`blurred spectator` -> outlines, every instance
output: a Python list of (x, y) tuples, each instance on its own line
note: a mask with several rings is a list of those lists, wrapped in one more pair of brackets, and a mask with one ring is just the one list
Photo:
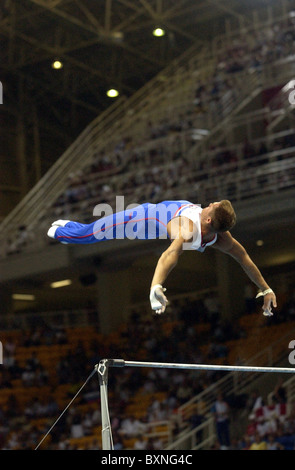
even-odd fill
[(35, 377), (35, 372), (28, 366), (26, 366), (23, 371), (21, 375), (21, 377), (22, 383), (24, 387), (31, 387), (34, 385)]
[(270, 433), (269, 435), (268, 433), (266, 444), (266, 450), (284, 450), (284, 446), (278, 442), (276, 440), (276, 436), (274, 433)]
[(76, 409), (74, 408), (70, 418), (70, 433), (72, 438), (79, 438), (84, 436), (85, 435), (83, 426), (82, 421), (82, 416), (80, 412)]
[(114, 446), (114, 450), (123, 450), (124, 448), (124, 446), (122, 438), (120, 434), (116, 431), (112, 431), (113, 440)]
[(126, 417), (126, 418), (122, 420), (120, 429), (118, 430), (119, 434), (123, 437), (127, 437), (129, 438), (137, 436), (145, 432), (147, 428), (146, 424), (141, 421), (134, 416), (132, 415), (131, 415)]
[(272, 399), (275, 403), (284, 404), (287, 402), (287, 395), (285, 387), (283, 385), (283, 379), (284, 378), (280, 377), (274, 390), (272, 395)]
[(260, 393), (257, 389), (254, 389), (250, 394), (247, 401), (246, 406), (246, 410), (248, 411), (249, 415), (249, 419), (251, 419), (255, 417), (256, 410), (264, 406), (264, 401)]
[(37, 368), (41, 366), (41, 364), (36, 351), (33, 351), (30, 357), (26, 360), (25, 367), (25, 368), (34, 372), (36, 372)]
[(3, 347), (3, 352), (4, 356), (6, 355), (10, 356), (14, 356), (16, 349), (16, 343), (13, 339), (12, 337), (8, 337), (6, 341), (4, 342)]
[(238, 442), (238, 449), (241, 450), (249, 450), (250, 447), (252, 443), (250, 436), (246, 433)]
[(144, 437), (143, 435), (138, 435), (136, 438), (133, 448), (135, 450), (146, 450), (147, 448), (147, 441)]
[(212, 411), (214, 413), (216, 426), (216, 430), (219, 442), (222, 450), (229, 449), (230, 445), (230, 433), (229, 422), (230, 424), (229, 415), (230, 410), (227, 403), (224, 399), (222, 394), (219, 393), (215, 402), (213, 406)]
[(267, 450), (267, 442), (262, 438), (258, 432), (256, 432), (254, 438), (254, 442), (250, 445), (249, 450)]

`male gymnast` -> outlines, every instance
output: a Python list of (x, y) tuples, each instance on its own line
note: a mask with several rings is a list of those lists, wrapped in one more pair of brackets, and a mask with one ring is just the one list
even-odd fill
[(273, 315), (272, 307), (277, 307), (276, 297), (273, 291), (266, 282), (261, 273), (244, 248), (230, 233), (236, 222), (236, 215), (231, 203), (227, 200), (211, 203), (205, 208), (185, 200), (166, 201), (156, 204), (147, 203), (140, 205), (132, 206), (132, 208), (107, 215), (90, 224), (83, 224), (67, 220), (56, 220), (47, 232), (48, 236), (64, 243), (80, 243), (85, 244), (119, 238), (142, 239), (169, 238), (171, 242), (169, 246), (162, 254), (157, 263), (151, 283), (150, 294), (151, 309), (158, 314), (164, 313), (168, 302), (163, 285), (172, 269), (176, 266), (180, 255), (187, 249), (203, 252), (207, 246), (211, 246), (233, 257), (240, 265), (251, 281), (260, 289), (256, 297), (263, 296), (263, 315), (268, 316)]

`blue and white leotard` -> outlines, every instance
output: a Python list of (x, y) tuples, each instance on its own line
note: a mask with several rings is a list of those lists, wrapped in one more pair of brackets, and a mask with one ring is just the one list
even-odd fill
[(218, 236), (215, 236), (209, 243), (203, 243), (201, 232), (200, 215), (203, 209), (198, 205), (185, 200), (179, 200), (175, 201), (164, 201), (156, 204), (146, 203), (115, 213), (109, 214), (89, 224), (83, 224), (78, 222), (70, 221), (63, 227), (58, 227), (53, 238), (63, 243), (88, 244), (115, 239), (146, 239), (169, 238), (167, 231), (167, 225), (172, 218), (183, 216), (189, 218), (196, 226), (197, 230), (197, 234), (190, 248), (200, 251), (204, 251), (205, 247), (214, 244)]

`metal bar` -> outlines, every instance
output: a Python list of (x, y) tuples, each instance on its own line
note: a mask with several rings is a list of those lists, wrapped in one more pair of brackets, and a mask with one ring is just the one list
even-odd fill
[(266, 367), (248, 366), (215, 365), (199, 364), (168, 363), (133, 361), (126, 361), (122, 359), (103, 359), (95, 367), (98, 373), (100, 385), (101, 408), (102, 422), (102, 450), (113, 450), (112, 432), (108, 406), (107, 386), (108, 376), (108, 367), (127, 367), (154, 368), (181, 369), (194, 370), (210, 370), (225, 371), (248, 372), (293, 373), (295, 372), (295, 368)]
[(131, 367), (135, 367), (162, 368), (177, 369), (200, 370), (206, 370), (229, 371), (242, 372), (281, 373), (295, 373), (295, 368), (283, 367), (268, 367), (246, 366), (220, 365), (194, 364), (172, 363), (149, 362), (131, 361), (125, 361), (122, 359), (107, 359), (109, 367), (122, 367), (127, 366)]

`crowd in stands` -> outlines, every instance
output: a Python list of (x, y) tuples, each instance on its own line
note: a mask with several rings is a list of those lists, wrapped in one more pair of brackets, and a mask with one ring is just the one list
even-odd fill
[(248, 422), (244, 436), (240, 439), (233, 439), (232, 444), (229, 448), (240, 450), (295, 450), (295, 431), (294, 404), (288, 402), (286, 392), (281, 376), (271, 394), (270, 402), (267, 402), (263, 396), (256, 389), (248, 398), (244, 412), (247, 414)]
[(239, 90), (235, 81), (235, 74), (243, 72), (252, 73), (261, 70), (269, 64), (271, 64), (281, 59), (294, 55), (295, 49), (295, 22), (293, 17), (290, 17), (287, 22), (276, 22), (269, 27), (263, 28), (259, 31), (248, 32), (232, 39), (225, 46), (221, 41), (216, 46), (216, 65), (212, 76), (203, 81), (199, 81), (196, 87), (194, 104), (201, 113), (209, 110), (220, 119), (220, 116), (224, 116), (233, 98), (238, 95)]
[[(206, 159), (199, 162), (198, 179), (190, 168), (189, 161), (177, 151), (177, 145), (174, 149), (175, 153), (163, 169), (160, 163), (154, 162), (153, 166), (139, 171), (135, 168), (127, 172), (119, 179), (111, 178), (99, 186), (95, 180), (84, 181), (87, 176), (80, 177), (84, 180), (83, 185), (77, 176), (71, 176), (72, 183), (57, 201), (51, 213), (50, 218), (47, 212), (44, 224), (44, 233), (39, 235), (43, 239), (47, 229), (51, 222), (57, 218), (66, 218), (70, 213), (72, 219), (81, 220), (85, 223), (93, 221), (93, 210), (97, 203), (107, 203), (115, 209), (114, 203), (116, 195), (124, 195), (126, 205), (132, 203), (157, 202), (162, 200), (183, 198), (183, 186), (189, 187), (195, 200), (202, 189), (208, 187), (205, 193), (208, 201), (216, 198), (214, 191), (215, 184), (214, 175), (223, 175), (230, 176), (228, 185), (224, 187), (224, 197), (234, 202), (238, 194), (244, 198), (251, 197), (251, 190), (258, 189), (263, 192), (267, 187), (270, 192), (274, 190), (272, 177), (260, 173), (256, 179), (252, 172), (239, 189), (232, 176), (238, 169), (243, 171), (264, 165), (270, 162), (279, 161), (292, 157), (295, 145), (294, 133), (291, 129), (288, 134), (270, 139), (266, 137), (258, 142), (253, 142), (246, 141), (235, 149), (211, 146)], [(8, 241), (7, 255), (18, 254), (27, 246), (31, 246), (36, 239), (36, 233), (29, 230), (24, 226), (20, 226), (18, 233), (13, 241)], [(276, 183), (281, 188), (287, 188), (294, 187), (294, 169), (287, 168), (276, 172)], [(164, 154), (164, 147), (154, 151), (155, 156)], [(291, 149), (288, 154), (287, 149)], [(280, 150), (284, 151), (281, 155)]]
[[(88, 335), (91, 345), (81, 341), (71, 346), (69, 330), (59, 327), (51, 327), (41, 322), (17, 337), (10, 334), (4, 344), (3, 365), (0, 372), (1, 391), (6, 393), (4, 402), (1, 396), (0, 425), (0, 449), (33, 449), (63, 410), (65, 406), (75, 395), (94, 366), (104, 357), (127, 357), (131, 360), (138, 360), (139, 355), (145, 361), (192, 363), (210, 363), (218, 358), (226, 363), (229, 349), (227, 342), (245, 337), (247, 333), (238, 323), (222, 321), (218, 312), (218, 301), (214, 295), (188, 303), (183, 300), (175, 301), (169, 312), (169, 328), (165, 317), (148, 317), (140, 311), (134, 311), (127, 324), (123, 325), (116, 337), (111, 335), (99, 341), (97, 336)], [(132, 438), (132, 448), (154, 450), (163, 448), (165, 442), (159, 437), (147, 437), (153, 423), (169, 421), (174, 437), (181, 431), (176, 416), (179, 407), (222, 377), (222, 373), (217, 371), (197, 372), (162, 369), (148, 369), (144, 372), (140, 369), (113, 369), (109, 377), (109, 405), (115, 449), (125, 449)], [(240, 405), (231, 397), (220, 397), (216, 389), (216, 402), (210, 411), (216, 415), (216, 445), (211, 449), (246, 449), (259, 446), (258, 437), (266, 442), (265, 446), (276, 446), (280, 449), (294, 447), (295, 423), (291, 403), (287, 403), (282, 382), (273, 391), (272, 404), (266, 403), (266, 397), (261, 397), (258, 393), (244, 397)], [(52, 430), (50, 437), (43, 448), (60, 450), (81, 448), (72, 440), (86, 436), (94, 437), (86, 448), (95, 450), (100, 448), (99, 429), (101, 422), (98, 380), (92, 379), (84, 387), (77, 400)], [(242, 439), (238, 441), (230, 434), (230, 417), (237, 407), (249, 416), (249, 424)], [(38, 352), (44, 346), (51, 348), (65, 347), (64, 353), (59, 356), (56, 364), (48, 369), (43, 365)], [(290, 296), (278, 311), (273, 325), (294, 321), (294, 296)], [(200, 407), (187, 418), (186, 426), (193, 429), (206, 419)], [(133, 413), (128, 407), (133, 401), (138, 392), (143, 409), (140, 415)], [(19, 347), (30, 352), (21, 365), (16, 359)], [(60, 402), (56, 390), (62, 386), (65, 391), (64, 401)], [(247, 315), (257, 315), (257, 307), (253, 306)], [(220, 423), (219, 413), (226, 417), (226, 422)], [(19, 399), (23, 392), (27, 393), (25, 401)], [(264, 329), (271, 325), (265, 321)], [(198, 330), (198, 325), (206, 326)]]
[[(112, 150), (98, 151), (93, 160), (82, 172), (69, 175), (68, 185), (63, 194), (56, 200), (51, 212), (46, 213), (46, 225), (49, 219), (68, 217), (69, 214), (86, 222), (91, 221), (93, 208), (98, 203), (106, 202), (113, 204), (115, 195), (124, 194), (131, 202), (156, 201), (181, 197), (183, 185), (188, 182), (192, 187), (192, 197), (197, 197), (201, 186), (206, 184), (210, 167), (216, 168), (219, 174), (223, 166), (225, 174), (236, 169), (237, 155), (227, 149), (209, 149), (204, 161), (190, 162), (185, 155), (194, 144), (195, 118), (209, 113), (218, 122), (233, 101), (238, 98), (240, 85), (237, 79), (240, 71), (250, 73), (261, 69), (271, 63), (293, 55), (295, 51), (295, 30), (294, 17), (290, 16), (287, 20), (278, 21), (250, 34), (241, 33), (227, 42), (221, 41), (220, 47), (216, 47), (215, 67), (212, 74), (197, 83), (192, 81), (195, 95), (189, 107), (175, 114), (170, 112), (168, 117), (158, 122), (147, 117), (146, 129), (139, 143), (131, 131), (123, 138), (116, 142)], [(284, 142), (267, 145), (264, 141), (256, 149), (248, 142), (241, 159), (249, 161), (250, 167), (252, 158), (288, 145), (292, 146), (294, 142)], [(17, 254), (35, 238), (27, 227), (21, 226), (18, 235), (8, 242), (7, 254)], [(226, 197), (234, 199), (236, 188), (230, 185)], [(287, 173), (281, 175), (281, 181), (290, 180), (291, 176)], [(197, 178), (196, 169), (198, 165), (201, 173)], [(259, 164), (264, 164), (268, 159), (260, 159)], [(212, 188), (207, 191), (210, 199)], [(256, 184), (261, 188), (261, 180)], [(232, 164), (231, 170), (226, 166)]]
[[(199, 162), (198, 175), (195, 179), (196, 170), (193, 170), (189, 161), (177, 151), (177, 146), (173, 145), (174, 153), (173, 157), (166, 158), (164, 146), (153, 150), (154, 157), (159, 155), (163, 158), (162, 164), (154, 158), (152, 168), (147, 164), (151, 160), (148, 156), (140, 171), (135, 166), (124, 173), (121, 178), (111, 178), (99, 185), (91, 180), (82, 184), (76, 180), (65, 192), (56, 203), (53, 217), (63, 216), (69, 212), (76, 212), (78, 206), (78, 212), (88, 210), (91, 205), (95, 206), (95, 201), (112, 204), (117, 194), (124, 194), (127, 200), (139, 203), (147, 201), (158, 201), (166, 198), (167, 193), (176, 193), (179, 186), (189, 181), (195, 184), (201, 183), (215, 176), (214, 169), (218, 175), (223, 174), (234, 173), (238, 169), (243, 170), (266, 164), (270, 161), (269, 154), (283, 149), (293, 148), (295, 144), (294, 134), (290, 129), (290, 134), (282, 137), (275, 138), (271, 140), (267, 137), (260, 139), (258, 144), (245, 141), (239, 149), (217, 148), (211, 147), (205, 160)], [(282, 156), (278, 154), (274, 160), (279, 161), (283, 158), (287, 158), (289, 154)], [(88, 217), (93, 217), (91, 212)], [(293, 175), (288, 174), (289, 178)], [(166, 162), (164, 168), (163, 162)]]

